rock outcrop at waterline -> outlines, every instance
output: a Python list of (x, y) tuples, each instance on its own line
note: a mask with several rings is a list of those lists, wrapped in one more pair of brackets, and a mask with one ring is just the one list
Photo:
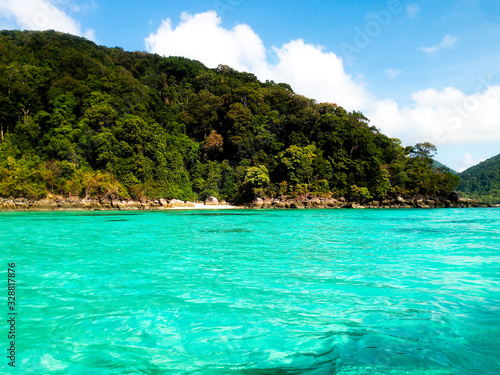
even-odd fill
[(455, 195), (451, 195), (444, 197), (417, 197), (405, 198), (401, 197), (379, 200), (366, 201), (362, 202), (356, 201), (349, 201), (344, 198), (334, 199), (336, 198), (314, 198), (276, 199), (269, 198), (265, 199), (258, 198), (247, 206), (251, 208), (259, 208), (263, 209), (276, 208), (304, 209), (309, 208), (351, 208), (355, 209), (372, 208), (453, 208), (480, 207), (496, 207), (494, 206), (485, 204), (477, 200), (459, 197)]
[(179, 208), (195, 208), (197, 203), (193, 202), (177, 200), (177, 199), (168, 200), (164, 199), (136, 201), (132, 200), (122, 200), (102, 197), (96, 198), (86, 198), (82, 199), (69, 197), (71, 198), (61, 198), (37, 200), (33, 200), (22, 198), (0, 198), (0, 210), (25, 210), (40, 211), (63, 210), (157, 210)]
[[(219, 202), (215, 197), (211, 197), (204, 202), (193, 202), (174, 199), (168, 200), (163, 198), (151, 200), (146, 199), (141, 201), (131, 200), (115, 199), (108, 197), (91, 198), (61, 197), (51, 197), (50, 199), (34, 200), (23, 198), (0, 198), (0, 211), (36, 211), (69, 210), (151, 210), (213, 208), (236, 208), (223, 202)], [(305, 197), (292, 199), (288, 198), (281, 199), (275, 198), (258, 198), (253, 202), (240, 206), (240, 208), (267, 209), (316, 209), (343, 208), (360, 209), (367, 208), (371, 209), (384, 208), (455, 208), (478, 207), (498, 207), (498, 205), (488, 205), (476, 200), (463, 198), (451, 194), (445, 197), (413, 197), (409, 198), (397, 197), (388, 199), (359, 202), (347, 200), (343, 197), (338, 199), (332, 198)]]

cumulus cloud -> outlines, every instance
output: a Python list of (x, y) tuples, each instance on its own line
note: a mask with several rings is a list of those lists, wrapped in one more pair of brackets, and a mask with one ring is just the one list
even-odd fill
[(21, 29), (32, 30), (45, 30), (52, 29), (63, 32), (69, 33), (74, 35), (83, 36), (89, 39), (94, 39), (94, 34), (93, 30), (88, 30), (82, 31), (80, 24), (63, 11), (56, 6), (52, 0), (3, 0), (0, 4), (0, 22), (9, 24), (10, 25), (14, 24)]
[(366, 90), (362, 84), (357, 82), (344, 71), (342, 60), (332, 52), (324, 52), (322, 47), (304, 43), (301, 39), (287, 43), (280, 48), (273, 48), (277, 58), (277, 63), (269, 67), (273, 81), (290, 83), (296, 92), (320, 101), (324, 101), (340, 103), (347, 108), (363, 108), (373, 99), (371, 94)]
[[(440, 91), (431, 89), (414, 92), (410, 105), (400, 106), (394, 99), (378, 99), (369, 91), (361, 80), (346, 73), (342, 59), (320, 46), (309, 44), (300, 39), (288, 42), (279, 47), (266, 48), (258, 35), (247, 25), (237, 25), (231, 29), (225, 29), (216, 13), (212, 11), (195, 15), (183, 14), (179, 25), (174, 27), (171, 20), (165, 20), (159, 29), (145, 40), (149, 51), (164, 55), (179, 55), (196, 59), (213, 68), (222, 63), (239, 70), (252, 72), (261, 80), (271, 79), (277, 82), (288, 82), (297, 93), (315, 99), (319, 102), (335, 102), (349, 110), (362, 110), (371, 120), (371, 124), (379, 128), (387, 135), (400, 138), (404, 144), (414, 144), (418, 142), (429, 141), (441, 146), (487, 142), (500, 142), (500, 87), (487, 82), (483, 83), (481, 92), (468, 96), (456, 88), (447, 88)], [(451, 47), (457, 39), (447, 35), (438, 48)], [(388, 69), (385, 74), (396, 77), (401, 71)]]
[(367, 112), (373, 123), (389, 134), (396, 136), (410, 143), (420, 142), (427, 140), (439, 145), (465, 144), (500, 141), (500, 86), (489, 86), (479, 93), (467, 95), (455, 88), (446, 88), (441, 91), (430, 89), (419, 91), (413, 94), (411, 105), (400, 108), (394, 100), (377, 101), (373, 103), (373, 107)]
[(439, 52), (444, 49), (451, 49), (456, 43), (458, 39), (454, 36), (447, 34), (439, 44), (429, 47), (420, 47), (417, 49), (427, 54), (434, 54)]
[(221, 25), (221, 20), (214, 11), (193, 15), (186, 13), (181, 14), (181, 23), (173, 29), (171, 19), (164, 20), (156, 33), (151, 34), (146, 40), (146, 46), (149, 52), (173, 56), (182, 56), (198, 60), (210, 67), (215, 67), (220, 64), (228, 65), (238, 70), (257, 72), (266, 75), (266, 50), (260, 38), (248, 25), (240, 24), (230, 30), (224, 29)]

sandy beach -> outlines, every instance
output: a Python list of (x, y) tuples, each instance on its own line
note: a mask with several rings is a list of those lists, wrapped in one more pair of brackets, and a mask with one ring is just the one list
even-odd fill
[(244, 207), (228, 205), (229, 204), (211, 205), (206, 205), (202, 203), (195, 203), (194, 207), (177, 207), (165, 208), (168, 210), (212, 210), (217, 209), (215, 210), (222, 209), (233, 209), (244, 208)]

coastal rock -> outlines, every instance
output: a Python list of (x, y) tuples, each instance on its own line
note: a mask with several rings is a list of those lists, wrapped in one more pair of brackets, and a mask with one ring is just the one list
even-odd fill
[(109, 209), (113, 207), (112, 200), (109, 198), (103, 197), (99, 197), (99, 202), (102, 207), (102, 208)]
[(459, 198), (458, 202), (459, 204), (464, 206), (467, 207), (478, 205), (482, 205), (483, 203), (475, 199), (465, 198)]
[(11, 209), (15, 209), (16, 207), (16, 206), (13, 200), (7, 200), (3, 202), (3, 208), (8, 209), (8, 210)]
[(32, 202), (30, 209), (31, 208), (35, 210), (53, 210), (58, 208), (59, 207), (57, 203), (53, 201), (46, 199), (44, 200)]
[(339, 201), (335, 200), (337, 199), (329, 198), (331, 199), (325, 199), (324, 204), (329, 207), (335, 207), (339, 205)]
[(416, 201), (415, 206), (415, 207), (420, 208), (431, 208), (426, 204), (424, 203), (423, 199), (420, 199)]
[(115, 203), (114, 201), (114, 206), (119, 210), (127, 210), (128, 208), (127, 202), (121, 201), (116, 201)]
[(140, 202), (136, 201), (131, 201), (130, 199), (128, 202), (127, 200), (127, 205), (128, 209), (135, 210), (137, 210), (141, 208), (142, 207)]
[(114, 201), (113, 204), (114, 208), (116, 208), (120, 210), (137, 210), (142, 207), (141, 206), (140, 202), (133, 201), (129, 200), (129, 201), (122, 200), (120, 201)]
[(167, 207), (174, 208), (181, 208), (186, 207), (186, 206), (185, 202), (177, 199), (172, 199), (171, 201), (170, 199), (169, 206)]
[(90, 203), (88, 199), (84, 198), (83, 200), (82, 198), (82, 207), (85, 209), (89, 209), (90, 207)]
[(81, 200), (82, 208), (89, 209), (91, 209), (100, 208), (101, 206), (98, 200), (94, 199), (85, 198)]
[(210, 196), (204, 203), (205, 205), (214, 206), (218, 205), (219, 203), (217, 198), (213, 196)]
[(322, 208), (323, 206), (323, 205), (320, 199), (309, 199), (306, 203), (307, 207), (310, 208)]
[(27, 203), (23, 201), (17, 201), (19, 200), (15, 201), (15, 208), (18, 209), (24, 210), (28, 208), (28, 204)]
[(264, 199), (262, 207), (264, 209), (268, 209), (273, 207), (273, 200), (269, 198), (265, 198), (267, 199)]
[(429, 200), (425, 201), (425, 202), (428, 206), (432, 208), (435, 207), (436, 203), (434, 200)]
[(261, 198), (256, 198), (250, 205), (250, 207), (255, 208), (263, 208), (264, 204), (264, 200)]
[(295, 209), (304, 209), (305, 207), (303, 203), (299, 201), (294, 201), (290, 203), (290, 208)]
[(458, 202), (459, 204), (459, 199), (460, 199), (459, 195), (455, 192), (450, 192), (452, 193), (448, 194), (447, 199), (453, 203), (457, 204)]
[(73, 201), (72, 203), (71, 201), (71, 206), (72, 204), (73, 209), (77, 209), (79, 210), (83, 209), (82, 205), (80, 201)]
[[(290, 199), (283, 196), (279, 198), (257, 198), (246, 206), (253, 208), (293, 208), (297, 209), (310, 208), (352, 208), (356, 209), (365, 208), (438, 208), (449, 207), (453, 208), (466, 207), (488, 207), (488, 205), (474, 199), (457, 197), (452, 194), (445, 196), (416, 196), (408, 198), (397, 197), (386, 199), (382, 202), (374, 200), (370, 202), (348, 201), (344, 199), (320, 198), (313, 196)], [(163, 198), (152, 200), (143, 199), (139, 201), (116, 199), (110, 197), (88, 198), (53, 196), (52, 199), (33, 200), (24, 198), (0, 198), (0, 210), (37, 210), (41, 211), (56, 210), (79, 210), (83, 209), (90, 210), (112, 209), (121, 210), (163, 210), (167, 208), (193, 208), (197, 207), (196, 203), (173, 199), (169, 201)], [(227, 202), (219, 202), (215, 197), (211, 197), (204, 203), (209, 206), (223, 205)], [(456, 203), (447, 198), (458, 198)]]
[(56, 204), (60, 209), (67, 210), (71, 210), (82, 209), (83, 207), (82, 202), (79, 200), (68, 198), (69, 199), (62, 200), (56, 203)]

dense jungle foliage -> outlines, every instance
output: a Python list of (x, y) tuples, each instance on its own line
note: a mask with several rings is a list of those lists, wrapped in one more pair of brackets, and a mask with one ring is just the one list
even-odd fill
[(359, 112), (348, 112), (337, 104), (321, 103), (294, 93), (289, 84), (260, 81), (253, 75), (221, 65), (215, 69), (208, 69), (199, 62), (180, 57), (166, 57), (140, 52), (126, 52), (119, 48), (105, 48), (81, 38), (52, 31), (40, 32), (1, 31), (0, 36), (0, 196), (42, 198), (49, 194), (80, 196), (105, 195), (126, 198), (173, 198), (195, 200), (213, 196), (235, 202), (249, 201), (259, 196), (333, 195), (361, 199), (379, 198), (396, 194), (404, 195), (446, 193), (458, 185), (458, 176), (432, 168), (433, 145), (425, 143), (407, 147), (381, 133)]
[(460, 174), (460, 184), (458, 190), (468, 197), (474, 198), (489, 204), (500, 204), (500, 155), (497, 155), (470, 168), (461, 173)]

